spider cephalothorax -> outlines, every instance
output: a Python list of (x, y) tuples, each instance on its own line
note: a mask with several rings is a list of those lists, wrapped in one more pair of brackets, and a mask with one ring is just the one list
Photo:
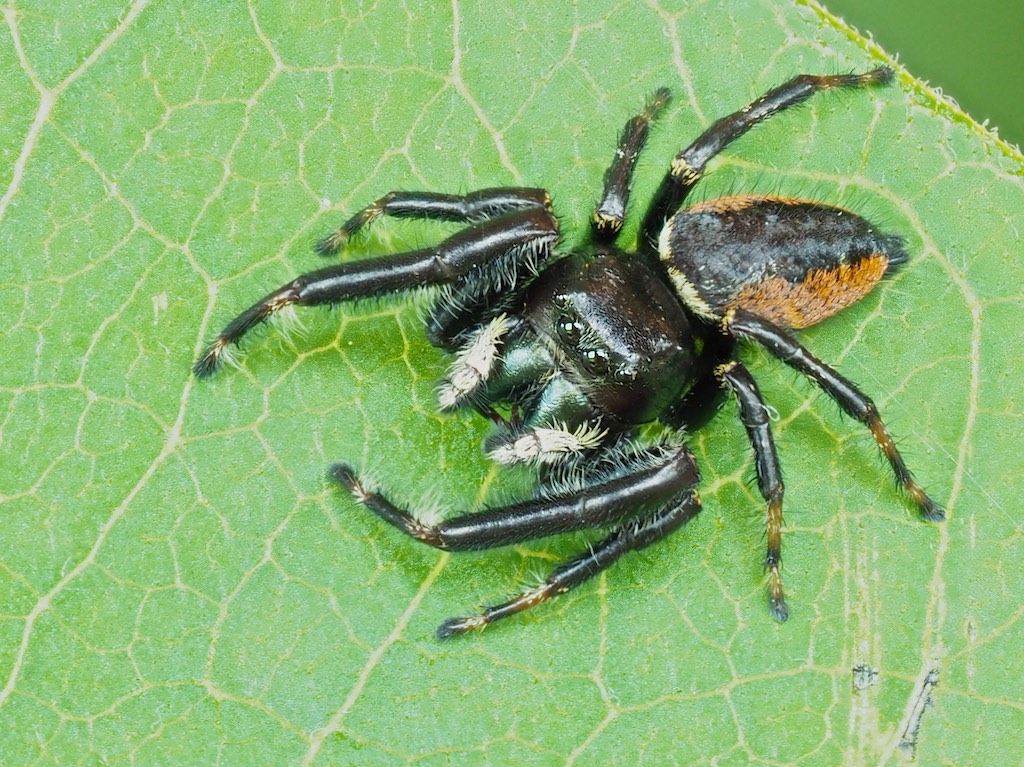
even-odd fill
[(851, 212), (819, 202), (777, 196), (735, 195), (681, 207), (712, 157), (759, 122), (826, 89), (889, 83), (893, 73), (884, 67), (861, 75), (799, 76), (717, 122), (675, 157), (643, 219), (635, 254), (613, 246), (625, 216), (633, 169), (652, 122), (670, 99), (664, 88), (626, 125), (594, 215), (590, 247), (564, 255), (556, 250), (560, 234), (548, 194), (541, 189), (497, 188), (461, 195), (393, 191), (362, 210), (318, 245), (329, 256), (365, 226), (383, 215), (459, 221), (467, 226), (435, 247), (322, 269), (303, 275), (274, 291), (237, 317), (207, 348), (195, 365), (196, 376), (208, 376), (251, 328), (294, 305), (323, 305), (436, 285), (442, 289), (426, 320), (429, 341), (455, 355), (451, 370), (438, 389), (441, 409), (474, 408), (499, 426), (484, 446), (496, 462), (537, 466), (537, 489), (530, 499), (429, 524), (364, 486), (349, 466), (337, 463), (330, 473), (355, 499), (413, 538), (445, 550), (482, 549), (589, 527), (609, 529), (608, 536), (554, 571), (544, 583), (475, 616), (448, 620), (437, 630), (441, 638), (483, 626), (569, 590), (613, 563), (624, 553), (651, 545), (694, 517), (700, 509), (698, 466), (679, 435), (646, 445), (636, 440), (637, 426), (659, 420), (671, 429), (696, 428), (708, 417), (721, 391), (733, 391), (754, 452), (758, 486), (766, 504), (769, 593), (772, 614), (781, 621), (788, 616), (780, 574), (783, 485), (766, 406), (751, 375), (736, 356), (736, 340), (752, 341), (816, 383), (848, 414), (868, 427), (905, 492), (927, 520), (942, 520), (943, 513), (912, 477), (871, 400), (853, 384), (806, 351), (788, 331), (817, 323), (862, 298), (889, 272), (907, 259), (901, 242)]

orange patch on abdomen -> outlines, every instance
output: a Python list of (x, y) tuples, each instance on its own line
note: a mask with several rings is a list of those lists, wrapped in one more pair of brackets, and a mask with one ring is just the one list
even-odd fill
[(810, 271), (802, 282), (792, 283), (780, 277), (770, 277), (756, 283), (749, 283), (727, 304), (726, 309), (742, 308), (784, 327), (799, 329), (815, 324), (860, 300), (883, 278), (890, 260), (883, 254), (874, 253), (851, 264), (844, 263), (832, 268), (823, 268)]

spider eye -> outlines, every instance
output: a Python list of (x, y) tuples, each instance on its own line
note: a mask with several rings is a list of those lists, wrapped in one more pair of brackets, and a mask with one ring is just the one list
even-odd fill
[(606, 374), (609, 368), (609, 360), (606, 352), (599, 349), (590, 349), (585, 352), (582, 357), (584, 364), (590, 373), (600, 376)]
[(563, 343), (574, 348), (578, 345), (581, 335), (581, 324), (576, 320), (568, 318), (563, 318), (558, 321), (557, 329), (559, 336)]

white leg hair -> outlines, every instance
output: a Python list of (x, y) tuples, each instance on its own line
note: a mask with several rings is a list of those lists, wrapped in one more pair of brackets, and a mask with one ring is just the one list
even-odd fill
[(519, 463), (540, 464), (550, 464), (565, 460), (576, 454), (598, 447), (607, 435), (607, 429), (603, 429), (598, 425), (585, 422), (572, 432), (566, 424), (544, 427), (536, 427), (516, 436), (508, 442), (490, 451), (489, 457), (496, 462), (507, 465)]
[(269, 322), (274, 325), (279, 334), (288, 343), (294, 345), (294, 337), (303, 338), (306, 333), (306, 327), (299, 317), (294, 305), (289, 304), (280, 308), (269, 316)]
[(448, 377), (441, 382), (438, 391), (439, 406), (443, 410), (451, 410), (461, 405), (481, 386), (489, 379), (492, 374), (504, 336), (511, 324), (506, 314), (502, 314), (493, 319), (484, 327), (477, 331), (458, 353), (450, 369)]

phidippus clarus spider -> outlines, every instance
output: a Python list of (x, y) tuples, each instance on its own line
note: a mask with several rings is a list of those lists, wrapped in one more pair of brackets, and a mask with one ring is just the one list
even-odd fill
[[(575, 530), (606, 529), (608, 535), (553, 571), (543, 583), (471, 617), (449, 619), (437, 629), (441, 638), (488, 625), (566, 592), (610, 566), (624, 554), (654, 544), (693, 518), (700, 510), (698, 465), (682, 438), (683, 430), (698, 428), (714, 410), (721, 392), (732, 391), (754, 452), (758, 488), (766, 503), (768, 584), (771, 614), (780, 621), (788, 617), (780, 573), (783, 485), (767, 407), (751, 374), (737, 356), (737, 341), (752, 341), (815, 383), (850, 416), (867, 426), (905, 493), (927, 521), (941, 521), (945, 513), (914, 480), (872, 401), (852, 383), (801, 347), (789, 331), (813, 325), (861, 299), (907, 258), (901, 238), (883, 233), (851, 211), (816, 201), (771, 195), (730, 195), (681, 207), (713, 157), (756, 124), (823, 91), (889, 84), (893, 71), (883, 67), (863, 74), (798, 76), (715, 123), (674, 157), (639, 227), (637, 252), (626, 252), (613, 245), (625, 218), (633, 170), (651, 125), (670, 99), (668, 89), (657, 90), (642, 112), (627, 122), (604, 181), (587, 248), (559, 254), (560, 231), (546, 190), (531, 188), (490, 188), (463, 195), (395, 191), (359, 211), (317, 247), (323, 255), (333, 255), (355, 234), (382, 216), (456, 221), (467, 226), (434, 247), (329, 267), (305, 274), (272, 292), (237, 317), (211, 343), (193, 367), (197, 377), (211, 376), (249, 329), (294, 306), (328, 305), (433, 286), (441, 289), (425, 320), (429, 342), (455, 355), (451, 370), (437, 390), (441, 410), (474, 409), (498, 425), (484, 447), (499, 464), (533, 464), (539, 477), (531, 498), (430, 524), (365, 486), (348, 464), (335, 464), (330, 475), (358, 501), (412, 538), (449, 551), (487, 549)], [(637, 440), (637, 428), (654, 420), (669, 426), (668, 435), (652, 444)]]

